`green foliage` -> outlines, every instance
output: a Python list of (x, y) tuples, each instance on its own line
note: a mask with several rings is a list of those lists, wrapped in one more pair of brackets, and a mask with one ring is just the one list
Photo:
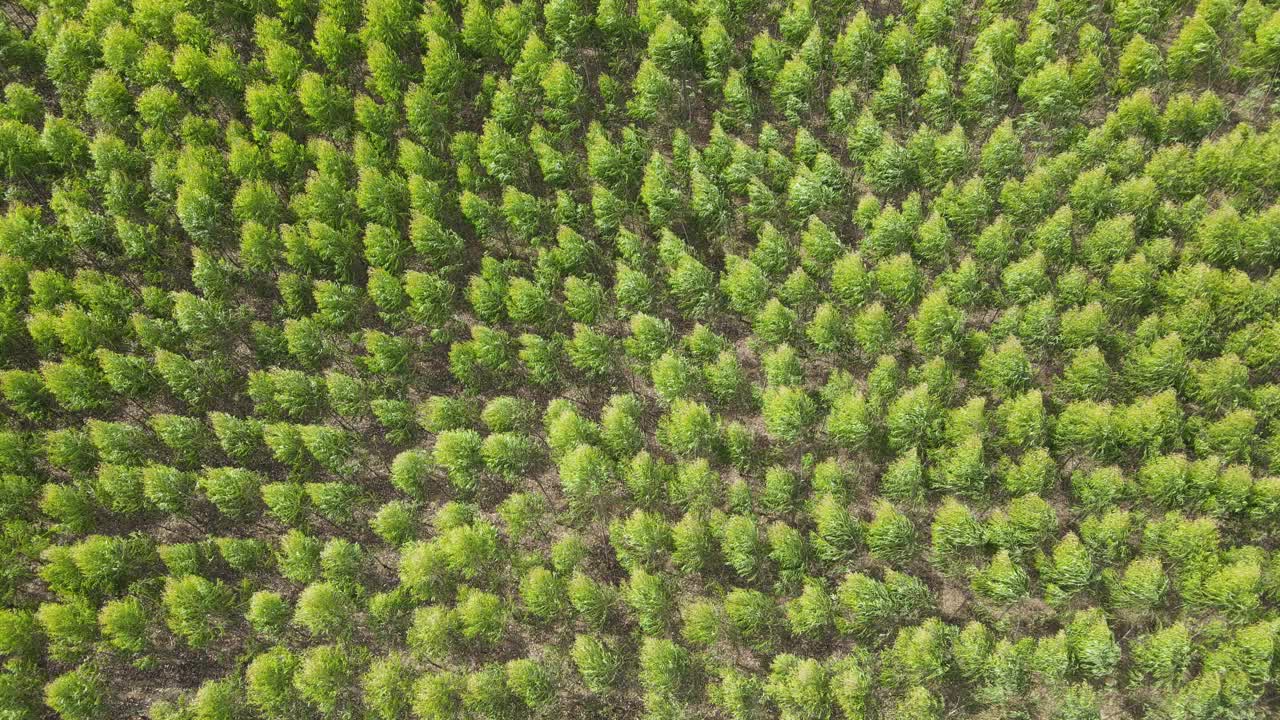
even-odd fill
[(785, 719), (990, 717), (1072, 719), (1143, 713), (1173, 719), (1259, 717), (1274, 694), (1275, 521), (1280, 517), (1280, 322), (1275, 70), (1280, 67), (1280, 16), (1268, 2), (954, 3), (687, 2), (683, 0), (412, 3), (388, 0), (214, 4), (158, 1), (31, 2), (10, 6), (0, 24), (0, 175), (5, 182), (0, 224), (0, 655), (0, 716), (223, 718), (781, 717)]
[(903, 563), (913, 556), (917, 550), (914, 524), (903, 514), (886, 501), (882, 501), (876, 505), (874, 518), (866, 525), (866, 543), (873, 556), (887, 563)]
[(69, 603), (42, 603), (36, 614), (40, 627), (49, 638), (51, 656), (63, 661), (71, 661), (82, 658), (87, 654), (98, 633), (97, 623), (92, 607), (82, 601), (74, 601)]
[(758, 652), (766, 654), (773, 652), (781, 616), (772, 598), (759, 591), (742, 589), (731, 590), (725, 597), (724, 604), (725, 613), (738, 637), (742, 642)]
[(93, 720), (106, 716), (106, 697), (108, 691), (101, 676), (90, 667), (83, 665), (55, 678), (44, 687), (44, 702), (66, 720)]
[(478, 476), (484, 465), (482, 452), (483, 442), (481, 436), (473, 430), (465, 429), (443, 431), (437, 436), (432, 458), (435, 464), (448, 471), (450, 482), (462, 492), (473, 492), (479, 481)]
[(207, 579), (198, 575), (190, 574), (177, 578), (171, 577), (166, 579), (163, 597), (168, 627), (189, 645), (196, 648), (206, 646), (224, 632), (229, 620), (232, 598), (231, 591), (219, 581)]
[(269, 591), (259, 591), (254, 593), (250, 600), (246, 617), (250, 624), (256, 632), (269, 636), (275, 636), (285, 630), (292, 615), (292, 610), (284, 599), (277, 593)]
[(1095, 678), (1105, 676), (1111, 672), (1120, 659), (1121, 650), (1100, 611), (1094, 610), (1078, 612), (1067, 629), (1067, 644), (1070, 655), (1078, 665), (1084, 675)]
[(293, 679), (298, 667), (298, 658), (286, 648), (277, 645), (260, 654), (245, 668), (246, 696), (250, 704), (268, 717), (283, 717), (292, 712), (296, 712), (301, 709), (301, 701), (293, 685)]
[(1027, 596), (1029, 587), (1028, 575), (1019, 565), (1012, 561), (1008, 552), (1001, 550), (992, 560), (990, 565), (975, 574), (972, 583), (974, 592), (984, 598), (1003, 605), (1011, 604)]
[(783, 443), (795, 443), (801, 438), (809, 426), (814, 422), (817, 408), (811, 397), (802, 389), (792, 386), (772, 387), (765, 391), (763, 399), (763, 413), (766, 429), (771, 437)]
[(328, 637), (340, 634), (347, 618), (352, 611), (352, 602), (337, 586), (327, 582), (311, 583), (299, 594), (292, 622), (316, 636)]
[(148, 643), (146, 635), (148, 618), (146, 610), (138, 599), (131, 597), (109, 602), (100, 609), (98, 620), (103, 634), (116, 649), (129, 654), (139, 654), (146, 650)]
[(502, 638), (507, 612), (500, 597), (487, 592), (466, 588), (459, 591), (459, 599), (455, 611), (459, 620), (461, 634), (464, 638), (484, 644), (494, 644)]
[(579, 634), (575, 636), (571, 652), (571, 656), (588, 690), (599, 695), (604, 695), (609, 693), (617, 679), (621, 664), (621, 659), (609, 642), (596, 636)]

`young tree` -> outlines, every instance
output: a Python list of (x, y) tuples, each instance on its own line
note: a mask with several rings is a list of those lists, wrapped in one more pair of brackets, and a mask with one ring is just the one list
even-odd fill
[(605, 695), (611, 691), (621, 668), (621, 659), (613, 648), (612, 644), (596, 636), (580, 634), (575, 636), (571, 656), (588, 690), (594, 694)]

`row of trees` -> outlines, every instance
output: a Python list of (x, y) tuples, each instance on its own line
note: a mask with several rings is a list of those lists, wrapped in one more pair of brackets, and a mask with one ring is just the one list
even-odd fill
[[(759, 717), (771, 703), (786, 717), (831, 716), (836, 710), (851, 718), (866, 717), (877, 705), (893, 716), (944, 717), (949, 700), (941, 688), (958, 679), (976, 689), (969, 702), (1000, 712), (1023, 712), (1029, 705), (1026, 694), (1035, 690), (1060, 693), (1054, 716), (1069, 718), (1097, 717), (1101, 703), (1098, 691), (1083, 678), (1105, 677), (1116, 669), (1122, 653), (1105, 619), (1095, 611), (1082, 611), (1057, 635), (1014, 643), (996, 638), (984, 624), (974, 621), (961, 628), (933, 620), (901, 629), (879, 662), (862, 652), (824, 660), (779, 653), (762, 679), (731, 669), (716, 672), (704, 667), (682, 646), (666, 639), (647, 638), (633, 657), (625, 660), (614, 638), (591, 634), (576, 634), (570, 652), (486, 664), (469, 671), (435, 670), (418, 674), (414, 657), (399, 652), (372, 658), (345, 645), (321, 644), (297, 654), (278, 644), (259, 654), (240, 676), (206, 681), (183, 708), (163, 701), (151, 713), (159, 718), (252, 713), (263, 718), (283, 718), (300, 712), (334, 716), (363, 711), (384, 719), (413, 715), (432, 720), (467, 714), (483, 718), (538, 716), (563, 704), (568, 682), (581, 683), (597, 704), (640, 690), (648, 713), (680, 712), (705, 693), (711, 704), (734, 718)], [(1204, 671), (1192, 673), (1194, 648), (1188, 628), (1180, 623), (1138, 638), (1130, 665), (1133, 681), (1171, 687), (1169, 713), (1245, 713), (1261, 699), (1260, 684), (1270, 671), (1267, 657), (1275, 651), (1275, 622), (1254, 624), (1223, 633), (1222, 647), (1204, 659)], [(60, 677), (45, 690), (49, 704), (66, 716), (90, 716), (100, 705), (106, 688), (94, 670), (82, 668)], [(637, 688), (622, 680), (628, 665), (634, 665)]]

